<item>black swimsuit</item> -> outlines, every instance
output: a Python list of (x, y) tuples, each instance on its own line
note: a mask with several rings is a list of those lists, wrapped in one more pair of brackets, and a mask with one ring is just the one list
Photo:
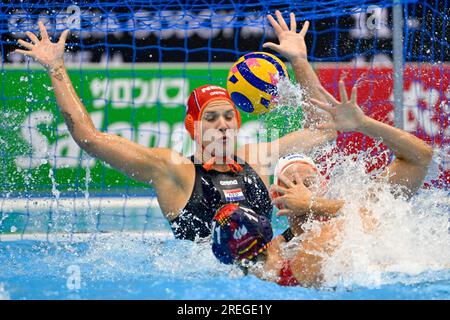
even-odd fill
[(272, 206), (267, 188), (256, 172), (246, 163), (235, 157), (235, 161), (239, 161), (242, 166), (243, 170), (237, 173), (231, 171), (225, 172), (219, 172), (214, 170), (206, 171), (201, 164), (195, 164), (193, 155), (191, 159), (195, 166), (195, 178), (194, 187), (190, 198), (178, 217), (170, 222), (172, 230), (176, 238), (180, 239), (193, 240), (197, 237), (203, 238), (211, 235), (210, 226), (216, 210), (221, 206), (228, 203), (238, 203), (249, 208), (253, 209), (256, 213), (261, 214), (271, 219)]

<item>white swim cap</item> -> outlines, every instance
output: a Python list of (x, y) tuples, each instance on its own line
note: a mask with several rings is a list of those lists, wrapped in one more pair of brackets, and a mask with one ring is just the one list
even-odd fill
[(296, 163), (303, 162), (301, 163), (306, 163), (311, 165), (318, 171), (317, 165), (315, 163), (312, 158), (309, 157), (303, 154), (297, 153), (291, 153), (280, 158), (277, 163), (275, 167), (274, 174), (274, 184), (277, 185), (279, 184), (279, 175), (283, 173), (290, 166)]
[[(280, 158), (277, 163), (275, 167), (274, 174), (274, 184), (279, 186), (279, 175), (285, 172), (288, 167), (297, 163), (306, 163), (312, 165), (317, 172), (317, 175), (319, 179), (319, 183), (314, 188), (310, 190), (320, 196), (324, 196), (326, 189), (326, 181), (320, 173), (319, 169), (313, 159), (303, 154), (297, 153), (292, 153), (287, 155)], [(275, 199), (281, 195), (277, 192), (271, 192), (271, 198)], [(276, 207), (281, 210), (285, 208), (282, 204), (277, 204)], [(318, 217), (317, 220), (324, 221), (328, 220), (328, 218)]]

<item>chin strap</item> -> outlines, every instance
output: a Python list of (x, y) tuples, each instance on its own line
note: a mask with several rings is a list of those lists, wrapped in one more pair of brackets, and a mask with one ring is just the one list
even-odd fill
[[(224, 162), (222, 163), (226, 163), (230, 170), (235, 173), (239, 172), (243, 170), (242, 166), (233, 159), (229, 157), (223, 157)], [(214, 164), (216, 164), (217, 158), (218, 157), (214, 156), (211, 158), (203, 164), (203, 168), (207, 171), (211, 170)]]

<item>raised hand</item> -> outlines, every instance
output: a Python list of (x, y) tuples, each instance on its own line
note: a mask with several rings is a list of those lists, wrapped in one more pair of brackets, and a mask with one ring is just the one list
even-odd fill
[(278, 10), (275, 12), (278, 22), (270, 15), (266, 16), (274, 29), (280, 44), (276, 44), (271, 42), (267, 42), (263, 44), (263, 48), (269, 48), (279, 53), (288, 59), (291, 60), (298, 58), (307, 59), (307, 48), (304, 39), (308, 29), (309, 25), (308, 21), (305, 22), (302, 29), (298, 34), (296, 31), (297, 25), (294, 13), (290, 13), (290, 29), (281, 14)]
[(353, 86), (350, 100), (349, 101), (345, 88), (344, 80), (340, 80), (339, 83), (340, 96), (342, 101), (340, 102), (337, 100), (321, 86), (320, 90), (324, 96), (328, 103), (323, 102), (316, 99), (311, 98), (310, 101), (317, 106), (331, 115), (331, 122), (320, 124), (316, 126), (319, 129), (331, 129), (344, 132), (349, 131), (359, 131), (364, 125), (367, 118), (364, 113), (357, 104), (357, 90), (356, 86)]
[(37, 36), (31, 32), (25, 32), (31, 41), (31, 43), (23, 40), (18, 40), (18, 43), (23, 47), (29, 50), (29, 51), (26, 50), (16, 49), (15, 52), (20, 53), (33, 58), (41, 64), (47, 69), (51, 70), (63, 65), (63, 60), (65, 43), (69, 32), (69, 30), (65, 30), (61, 35), (60, 39), (57, 43), (53, 43), (49, 37), (46, 29), (43, 23), (40, 20), (38, 23), (41, 39), (40, 41)]

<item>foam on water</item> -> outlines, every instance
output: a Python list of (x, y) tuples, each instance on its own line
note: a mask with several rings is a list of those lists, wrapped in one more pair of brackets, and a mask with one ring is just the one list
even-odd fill
[[(334, 199), (345, 199), (345, 205), (338, 220), (342, 225), (337, 241), (337, 249), (329, 256), (317, 253), (325, 257), (323, 270), (325, 285), (332, 287), (355, 287), (359, 286), (372, 287), (399, 282), (415, 282), (428, 281), (428, 277), (435, 277), (435, 273), (428, 272), (450, 268), (450, 238), (449, 231), (450, 203), (448, 191), (436, 189), (422, 190), (410, 200), (402, 196), (401, 190), (390, 185), (385, 178), (380, 178), (383, 168), (368, 174), (366, 170), (367, 159), (371, 159), (374, 150), (369, 150), (358, 155), (345, 156), (341, 153), (332, 153), (333, 146), (329, 145), (314, 150), (313, 154), (319, 158), (324, 154), (332, 155), (322, 165), (329, 176), (327, 197)], [(306, 101), (306, 94), (297, 86), (285, 80), (279, 87), (280, 105), (303, 106), (314, 107)], [(427, 180), (435, 179), (442, 156), (447, 150), (436, 149)], [(361, 208), (365, 208), (377, 222), (377, 226), (369, 232), (360, 214)], [(318, 222), (310, 221), (303, 228), (311, 230), (318, 227)], [(289, 246), (291, 252), (286, 253), (291, 257), (295, 249)], [(309, 121), (306, 115), (304, 121)]]
[(9, 294), (5, 289), (3, 284), (1, 282), (0, 284), (0, 300), (10, 300), (10, 298)]
[(73, 265), (79, 266), (85, 276), (94, 281), (105, 280), (119, 280), (125, 277), (143, 277), (163, 278), (167, 280), (174, 279), (193, 280), (197, 281), (209, 279), (213, 276), (219, 276), (226, 275), (232, 278), (241, 277), (242, 273), (237, 267), (220, 264), (211, 252), (211, 245), (209, 241), (195, 242), (170, 239), (148, 239), (144, 241), (140, 238), (131, 237), (124, 233), (113, 233), (108, 236), (96, 239), (83, 244), (58, 243), (54, 248), (44, 244), (40, 249), (40, 264), (50, 266), (61, 265), (64, 260), (64, 266)]
[[(374, 286), (390, 283), (397, 280), (393, 273), (415, 275), (432, 270), (440, 270), (450, 267), (450, 237), (448, 233), (449, 201), (447, 193), (442, 190), (423, 190), (409, 201), (400, 195), (396, 197), (390, 185), (383, 179), (375, 180), (365, 173), (365, 167), (362, 160), (356, 162), (349, 160), (344, 162), (336, 168), (330, 182), (331, 192), (335, 197), (346, 200), (340, 219), (343, 223), (343, 229), (339, 237), (340, 244), (335, 252), (325, 260), (324, 273), (326, 284), (333, 286), (351, 286), (355, 285)], [(361, 208), (367, 209), (377, 222), (377, 226), (371, 232), (365, 228), (360, 212)]]
[[(329, 268), (337, 268), (328, 279), (327, 285), (337, 284), (339, 288), (350, 288), (353, 290), (336, 291), (281, 287), (273, 283), (262, 281), (253, 276), (244, 276), (237, 267), (220, 264), (212, 254), (209, 241), (199, 243), (170, 239), (154, 239), (143, 241), (126, 233), (116, 233), (83, 243), (55, 243), (22, 241), (0, 246), (2, 264), (4, 273), (0, 273), (0, 278), (9, 291), (2, 292), (4, 298), (24, 299), (33, 298), (67, 298), (71, 299), (88, 298), (126, 298), (211, 299), (293, 299), (351, 298), (378, 297), (393, 298), (395, 292), (403, 297), (442, 297), (448, 294), (449, 272), (432, 271), (425, 262), (423, 267), (425, 271), (418, 277), (411, 277), (401, 267), (396, 273), (382, 274), (379, 282), (374, 284), (373, 270), (364, 270), (363, 264), (347, 267), (340, 258), (346, 254), (343, 250), (330, 257)], [(68, 269), (73, 266), (79, 267), (81, 278), (81, 289), (77, 291), (69, 290), (66, 285), (69, 276)], [(420, 286), (431, 292), (421, 294), (408, 293), (410, 289), (404, 285), (411, 285), (414, 290)], [(352, 252), (344, 259), (352, 259), (360, 256), (361, 252)], [(370, 288), (383, 284), (389, 284), (384, 286), (382, 291), (370, 291)], [(346, 283), (334, 281), (332, 277), (345, 277)], [(344, 248), (348, 248), (349, 236), (345, 235)], [(443, 293), (436, 291), (441, 285)]]
[[(346, 289), (384, 287), (391, 285), (421, 285), (428, 282), (437, 283), (450, 280), (450, 273), (444, 270), (450, 267), (450, 237), (448, 233), (450, 209), (449, 197), (446, 191), (434, 189), (420, 191), (412, 200), (408, 201), (393, 190), (385, 180), (372, 178), (379, 173), (366, 174), (365, 159), (371, 155), (369, 151), (356, 157), (335, 154), (323, 164), (329, 176), (327, 198), (344, 199), (346, 203), (338, 220), (342, 222), (342, 228), (338, 238), (339, 245), (333, 253), (324, 257), (323, 273), (326, 287), (334, 287)], [(284, 288), (257, 280), (253, 276), (245, 277), (237, 267), (220, 264), (212, 254), (210, 242), (206, 241), (200, 243), (169, 239), (149, 239), (145, 241), (139, 238), (128, 237), (126, 233), (116, 233), (84, 243), (58, 243), (54, 245), (47, 243), (17, 243), (0, 247), (4, 273), (2, 282), (7, 283), (7, 292), (0, 282), (0, 299), (26, 295), (10, 285), (29, 290), (19, 286), (16, 277), (22, 279), (38, 278), (35, 283), (43, 287), (49, 279), (55, 278), (55, 295), (64, 295), (68, 266), (79, 265), (84, 283), (82, 288), (87, 286), (97, 299), (109, 293), (111, 288), (121, 287), (125, 290), (141, 290), (146, 293), (145, 297), (210, 298), (296, 298), (317, 298), (320, 293), (302, 288)], [(289, 94), (282, 99), (283, 105), (299, 106), (306, 104), (304, 95), (299, 87), (284, 83), (282, 92)], [(361, 207), (367, 209), (379, 223), (371, 233), (366, 230), (360, 214)], [(330, 154), (332, 145), (315, 150), (315, 155)], [(305, 229), (313, 229), (319, 226), (313, 221), (306, 224)], [(106, 280), (110, 284), (109, 291), (100, 291)], [(291, 256), (296, 250), (295, 241), (288, 248)], [(285, 294), (294, 290), (299, 295)], [(321, 297), (336, 297), (325, 294)], [(448, 286), (444, 290), (448, 296)], [(183, 296), (180, 292), (186, 292), (187, 296)], [(283, 112), (290, 112), (287, 107)], [(134, 279), (139, 285), (133, 284)]]

